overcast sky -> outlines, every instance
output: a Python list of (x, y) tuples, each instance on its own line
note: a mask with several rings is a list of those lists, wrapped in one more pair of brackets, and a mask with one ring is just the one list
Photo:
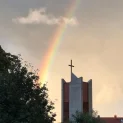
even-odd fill
[(121, 105), (123, 101), (123, 82), (122, 78), (123, 72), (123, 33), (123, 0), (82, 0), (78, 6), (75, 13), (71, 19), (63, 15), (68, 11), (71, 4), (73, 0), (0, 0), (0, 43), (5, 50), (15, 54), (21, 53), (23, 58), (31, 63), (38, 69), (43, 59), (43, 57), (46, 53), (51, 42), (51, 38), (55, 35), (56, 29), (62, 21), (69, 25), (67, 29), (64, 34), (64, 37), (58, 50), (53, 62), (48, 81), (48, 87), (50, 91), (50, 98), (53, 100), (57, 99), (56, 104), (57, 121), (60, 121), (60, 116), (61, 112), (60, 105), (61, 101), (60, 97), (61, 93), (61, 77), (68, 81), (70, 80), (70, 69), (68, 66), (72, 57), (75, 67), (73, 71), (78, 77), (82, 76), (85, 81), (92, 79), (93, 81), (93, 105), (94, 109), (98, 111), (99, 115), (104, 116), (112, 116), (115, 114), (121, 117), (123, 113), (123, 109)]

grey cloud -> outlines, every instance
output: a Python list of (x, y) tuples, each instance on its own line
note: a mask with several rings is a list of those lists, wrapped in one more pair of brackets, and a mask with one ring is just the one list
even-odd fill
[(30, 10), (28, 15), (26, 16), (28, 17), (18, 17), (14, 19), (13, 20), (12, 18), (13, 22), (23, 24), (41, 24), (39, 23), (50, 25), (59, 25), (63, 23), (67, 24), (68, 25), (73, 25), (73, 26), (78, 24), (78, 22), (76, 18), (75, 17), (73, 18), (74, 17), (70, 18), (64, 17), (61, 16), (57, 18), (58, 17), (55, 17), (51, 14), (47, 14), (46, 12), (46, 8), (39, 8), (41, 9)]

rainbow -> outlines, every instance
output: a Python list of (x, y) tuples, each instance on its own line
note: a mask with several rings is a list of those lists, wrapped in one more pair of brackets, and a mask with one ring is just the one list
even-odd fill
[[(41, 85), (45, 84), (48, 78), (49, 74), (50, 73), (48, 73), (51, 68), (55, 55), (59, 47), (63, 37), (63, 35), (67, 27), (67, 24), (66, 23), (62, 23), (56, 30), (54, 35), (52, 39), (51, 38), (51, 43), (48, 49), (48, 50), (45, 55), (43, 59), (43, 62), (42, 62), (40, 70), (41, 70), (39, 73), (39, 77), (40, 77), (39, 81), (41, 84)], [(69, 7), (68, 6), (68, 11), (66, 12), (65, 17), (71, 18), (75, 13), (76, 9), (80, 2), (80, 0), (70, 0), (72, 1)]]

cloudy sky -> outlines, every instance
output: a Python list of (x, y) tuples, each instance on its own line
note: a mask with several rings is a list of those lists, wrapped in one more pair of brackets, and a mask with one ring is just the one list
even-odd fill
[(61, 101), (60, 97), (61, 93), (61, 77), (68, 81), (70, 80), (70, 69), (68, 66), (72, 57), (74, 66), (75, 64), (74, 72), (78, 77), (83, 76), (85, 81), (92, 79), (93, 81), (93, 105), (94, 109), (98, 111), (101, 116), (112, 116), (115, 114), (121, 117), (123, 113), (123, 109), (121, 105), (123, 101), (123, 82), (122, 78), (123, 72), (123, 54), (122, 56), (123, 48), (123, 34), (122, 36), (123, 28), (123, 0), (81, 0), (75, 11), (74, 15), (70, 18), (67, 17), (66, 14), (69, 10), (70, 5), (72, 4), (73, 0), (0, 0), (0, 44), (5, 50), (15, 54), (21, 53), (22, 57), (29, 62), (36, 68), (40, 68), (44, 56), (48, 50), (48, 48), (51, 44), (51, 40), (56, 32), (56, 28), (60, 26), (61, 23), (65, 22), (68, 26), (65, 32), (59, 48), (56, 55), (55, 55), (51, 70), (49, 72), (48, 84), (50, 99), (55, 100), (56, 105), (57, 121), (60, 121), (60, 117), (61, 111), (60, 107)]

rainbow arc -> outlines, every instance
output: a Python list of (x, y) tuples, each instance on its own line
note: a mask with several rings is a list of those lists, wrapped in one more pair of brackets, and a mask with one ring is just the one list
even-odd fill
[[(41, 85), (45, 84), (46, 81), (48, 81), (49, 73), (50, 70), (54, 59), (57, 51), (58, 51), (58, 49), (62, 41), (63, 36), (67, 27), (67, 24), (65, 23), (61, 23), (63, 24), (59, 25), (54, 34), (51, 40), (51, 41), (50, 45), (43, 59), (43, 61), (41, 65), (41, 69), (40, 67), (41, 70), (39, 74), (40, 78), (39, 81), (41, 84)], [(76, 9), (78, 6), (80, 2), (80, 0), (71, 0), (71, 3), (68, 8), (69, 8), (67, 12), (65, 13), (65, 17), (70, 18), (74, 16)]]

